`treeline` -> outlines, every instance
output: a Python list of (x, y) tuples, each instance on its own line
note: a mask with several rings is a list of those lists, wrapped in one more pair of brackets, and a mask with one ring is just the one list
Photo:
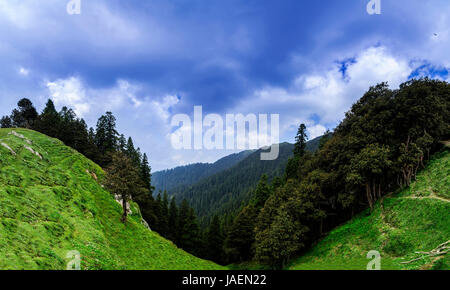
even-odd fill
[(146, 153), (142, 154), (139, 148), (135, 148), (132, 138), (126, 139), (124, 135), (119, 133), (116, 128), (116, 119), (111, 112), (107, 112), (99, 118), (95, 128), (89, 128), (83, 118), (78, 118), (72, 109), (64, 107), (57, 113), (53, 101), (49, 100), (40, 115), (29, 99), (23, 98), (18, 103), (18, 107), (12, 111), (11, 115), (2, 117), (0, 121), (1, 128), (12, 128), (16, 127), (32, 129), (60, 140), (100, 165), (106, 172), (105, 185), (107, 189), (123, 202), (123, 212), (122, 221), (126, 223), (128, 203), (132, 200), (138, 203), (143, 217), (152, 230), (173, 241), (180, 247), (194, 254), (199, 252), (202, 241), (202, 235), (197, 223), (197, 218), (193, 210), (185, 200), (178, 208), (173, 198), (170, 202), (166, 192), (162, 198), (160, 193), (155, 200), (153, 196), (154, 188), (151, 183), (151, 169)]
[(442, 81), (426, 79), (408, 81), (395, 90), (389, 89), (387, 84), (383, 83), (370, 88), (359, 101), (355, 103), (332, 134), (328, 132), (321, 140), (318, 151), (312, 153), (305, 150), (307, 135), (305, 126), (301, 125), (297, 134), (294, 155), (288, 162), (283, 178), (276, 178), (270, 184), (264, 176), (255, 190), (249, 203), (243, 207), (230, 224), (227, 218), (221, 217), (225, 241), (218, 257), (227, 263), (238, 263), (252, 260), (276, 269), (284, 268), (289, 260), (309, 247), (326, 233), (341, 223), (350, 219), (356, 214), (368, 208), (372, 209), (380, 198), (387, 194), (408, 186), (433, 153), (442, 148), (440, 141), (450, 139), (450, 85)]

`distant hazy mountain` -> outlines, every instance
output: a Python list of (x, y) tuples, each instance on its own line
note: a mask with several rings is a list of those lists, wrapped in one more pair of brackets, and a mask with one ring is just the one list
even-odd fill
[(199, 163), (182, 166), (171, 169), (156, 172), (152, 174), (152, 185), (156, 187), (155, 193), (166, 190), (170, 191), (174, 188), (180, 186), (188, 186), (194, 184), (200, 180), (232, 167), (244, 159), (256, 150), (247, 150), (239, 153), (229, 155), (213, 163)]

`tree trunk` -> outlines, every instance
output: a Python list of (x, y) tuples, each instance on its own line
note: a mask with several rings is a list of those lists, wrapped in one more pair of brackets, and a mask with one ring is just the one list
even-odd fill
[(367, 200), (368, 200), (371, 211), (373, 210), (372, 197), (371, 199), (370, 187), (369, 183), (366, 183), (366, 192)]
[(126, 196), (122, 196), (122, 204), (123, 210), (122, 219), (122, 223), (125, 223), (127, 218), (127, 203)]

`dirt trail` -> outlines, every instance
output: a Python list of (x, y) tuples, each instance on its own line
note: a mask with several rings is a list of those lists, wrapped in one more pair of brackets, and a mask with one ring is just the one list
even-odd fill
[(407, 196), (402, 198), (413, 199), (435, 199), (445, 202), (450, 202), (450, 200), (442, 197), (440, 197), (434, 194), (430, 194), (429, 196), (419, 197), (421, 196)]

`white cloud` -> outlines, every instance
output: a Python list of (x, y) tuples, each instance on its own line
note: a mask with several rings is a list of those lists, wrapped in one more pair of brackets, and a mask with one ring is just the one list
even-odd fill
[(323, 133), (326, 129), (336, 125), (343, 117), (345, 112), (349, 110), (352, 104), (362, 96), (370, 87), (378, 83), (387, 81), (391, 88), (396, 88), (401, 83), (407, 80), (412, 71), (408, 61), (393, 55), (384, 47), (371, 47), (355, 55), (353, 62), (347, 65), (347, 69), (344, 76), (339, 65), (334, 65), (324, 71), (312, 74), (300, 75), (293, 80), (291, 85), (287, 88), (268, 86), (254, 92), (254, 94), (244, 99), (234, 110), (254, 113), (267, 112), (280, 114), (280, 134), (290, 140), (300, 123), (305, 123), (312, 138), (316, 137)]
[(326, 127), (323, 126), (319, 124), (316, 125), (308, 127), (309, 138), (310, 140), (320, 136), (324, 134), (326, 131)]
[(23, 67), (20, 67), (18, 71), (20, 75), (24, 76), (28, 76), (30, 72), (29, 70)]
[(72, 77), (67, 79), (59, 79), (52, 82), (47, 82), (45, 86), (49, 89), (50, 96), (54, 102), (58, 106), (67, 106), (73, 108), (76, 114), (82, 117), (90, 111), (90, 103), (86, 95), (86, 91), (83, 86), (80, 80), (76, 77)]

